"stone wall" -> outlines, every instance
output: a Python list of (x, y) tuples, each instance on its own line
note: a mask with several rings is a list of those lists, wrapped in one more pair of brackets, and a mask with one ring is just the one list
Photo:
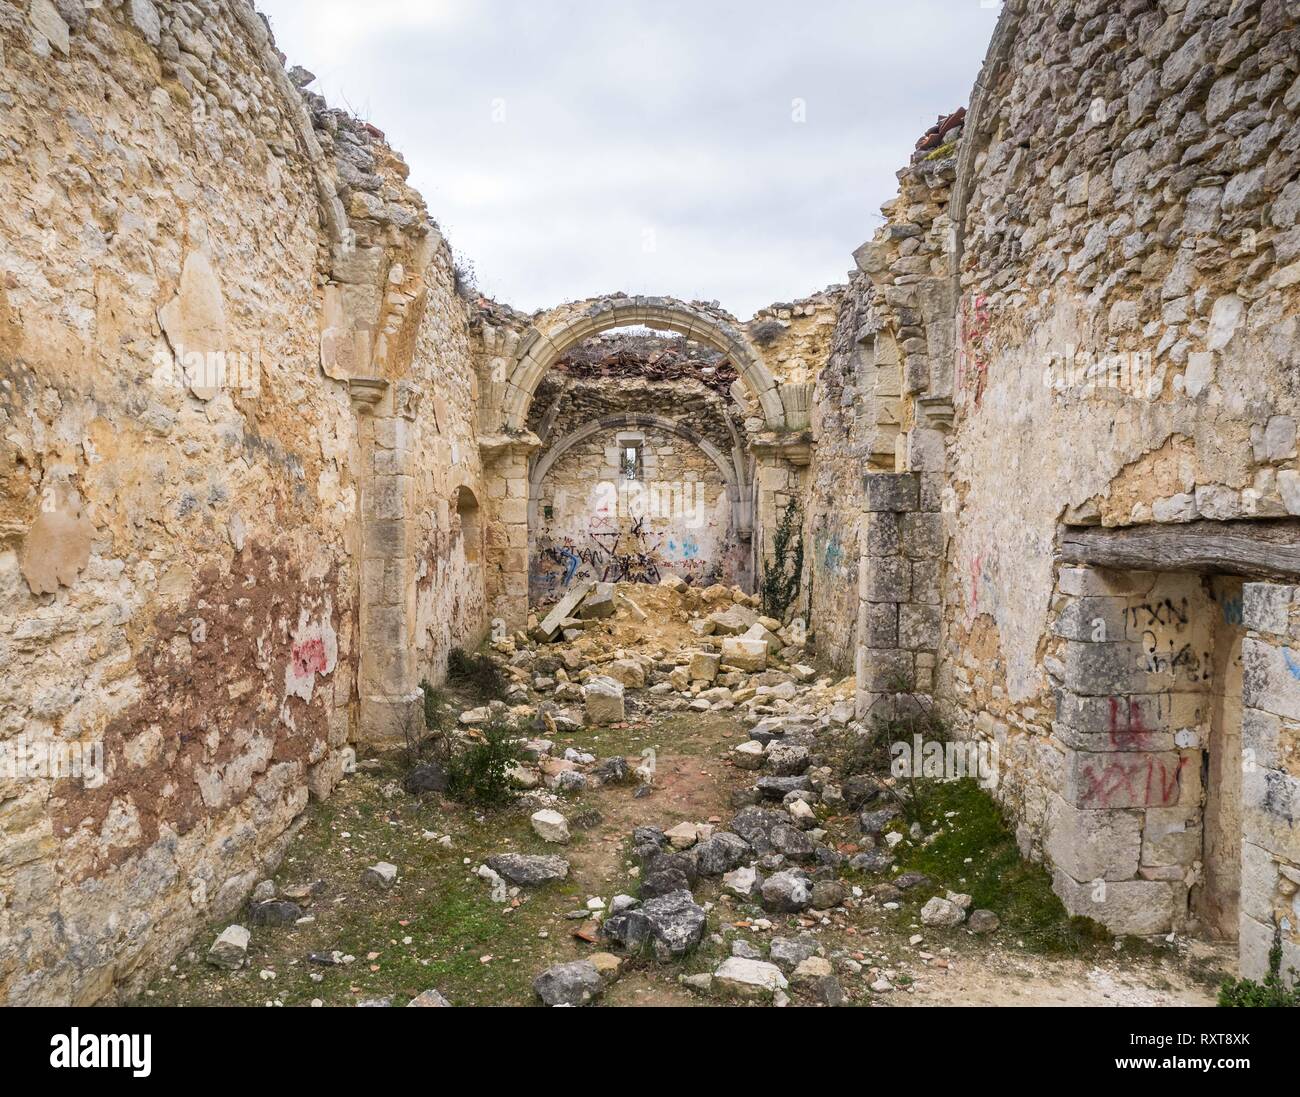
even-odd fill
[[(1249, 817), (1252, 792), (1236, 795), (1240, 765), (1230, 743), (1240, 711), (1251, 714), (1249, 652), (1221, 580), (1209, 581), (1169, 563), (1167, 575), (1061, 567), (1061, 538), (1071, 530), (1186, 529), (1186, 538), (1205, 535), (1204, 524), (1285, 518), (1300, 512), (1296, 450), (1300, 224), (1300, 10), (1295, 3), (1131, 0), (1124, 4), (1008, 2), (966, 115), (904, 170), (884, 228), (857, 253), (859, 269), (872, 281), (874, 362), (896, 362), (900, 400), (895, 468), (929, 482), (942, 508), (942, 606), (936, 696), (961, 732), (993, 738), (1002, 746), (1002, 795), (1018, 816), (1023, 849), (1051, 861), (1066, 905), (1126, 931), (1165, 931), (1203, 913), (1208, 871), (1232, 874), (1221, 828), (1237, 808)], [(1241, 853), (1243, 957), (1287, 883), (1253, 888), (1249, 838)], [(1255, 795), (1274, 815), (1262, 848), (1281, 874), (1293, 852), (1278, 838), (1283, 798)], [(1202, 558), (1194, 571), (1242, 573), (1238, 564)], [(863, 587), (882, 593), (877, 567), (863, 560)], [(880, 662), (861, 636), (860, 674)], [(1203, 826), (1221, 829), (1206, 854)], [(1201, 788), (1202, 762), (1220, 787)], [(1243, 688), (1237, 652), (1248, 655)]]
[(860, 532), (864, 473), (873, 467), (893, 470), (897, 428), (897, 391), (889, 401), (876, 391), (877, 384), (897, 383), (897, 371), (879, 371), (873, 363), (874, 335), (870, 280), (858, 272), (845, 291), (825, 360), (815, 375), (810, 428), (815, 442), (809, 478), (806, 531), (810, 612), (818, 658), (841, 672), (851, 673), (855, 664), (859, 597)]
[[(9, 1002), (90, 1002), (135, 985), (210, 920), (231, 914), (279, 858), (310, 795), (327, 795), (349, 761), (349, 741), (371, 735), (364, 708), (368, 673), (385, 701), (412, 695), (421, 672), (435, 675), (448, 646), (482, 631), (482, 583), (465, 561), (455, 513), (458, 486), (480, 493), (466, 309), (453, 290), (450, 254), (381, 134), (302, 95), (286, 74), (263, 22), (247, 3), (82, 3), (0, 2), (0, 187), (8, 199), (0, 209), (0, 417), (6, 444), (0, 456), (0, 747), (0, 997)], [(102, 757), (102, 775), (50, 777), (51, 742), (59, 759)], [(389, 643), (410, 654), (390, 666)]]
[[(733, 500), (719, 465), (686, 436), (659, 427), (632, 424), (595, 431), (563, 452), (538, 483), (530, 501), (538, 516), (530, 545), (530, 596), (534, 605), (555, 601), (576, 581), (614, 581), (656, 584), (671, 574), (702, 588), (718, 583), (736, 586), (749, 548), (738, 538)], [(629, 443), (641, 447), (641, 471), (631, 480), (622, 467), (623, 451)]]

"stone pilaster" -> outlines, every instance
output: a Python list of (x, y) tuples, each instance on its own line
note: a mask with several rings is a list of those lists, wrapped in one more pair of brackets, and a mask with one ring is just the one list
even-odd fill
[(923, 473), (867, 473), (864, 483), (865, 504), (860, 537), (858, 645), (856, 669), (858, 718), (890, 714), (899, 695), (931, 693), (941, 628), (939, 569), (943, 546), (943, 526), (937, 498)]
[(396, 387), (379, 379), (353, 379), (350, 384), (354, 409), (359, 417), (362, 460), (361, 491), (360, 706), (359, 738), (363, 743), (391, 745), (402, 741), (409, 723), (420, 718), (420, 694), (416, 677), (414, 635), (415, 587), (412, 509), (414, 490), (412, 430), (415, 406), (399, 397)]
[(496, 436), (480, 440), (485, 482), (489, 487), (487, 506), (488, 517), (484, 548), (486, 597), (494, 634), (526, 627), (528, 615), (528, 556), (529, 456), (541, 446), (539, 440), (532, 432), (517, 436)]
[(1156, 934), (1183, 927), (1187, 917), (1189, 886), (1197, 880), (1202, 844), (1201, 770), (1208, 728), (1210, 677), (1205, 668), (1210, 642), (1209, 626), (1195, 600), (1200, 584), (1196, 576), (1117, 573), (1082, 567), (1061, 570), (1055, 632), (1062, 642), (1063, 676), (1057, 685), (1053, 738), (1062, 756), (1060, 787), (1049, 795), (1044, 849), (1052, 865), (1054, 886), (1071, 914), (1091, 917), (1117, 933)]
[(1242, 863), (1239, 936), (1241, 974), (1260, 980), (1266, 973), (1276, 927), (1282, 929), (1282, 972), (1290, 985), (1296, 981), (1290, 970), (1300, 971), (1300, 779), (1300, 623), (1300, 586), (1251, 582), (1243, 587), (1243, 624), (1249, 631), (1242, 648), (1243, 670)]

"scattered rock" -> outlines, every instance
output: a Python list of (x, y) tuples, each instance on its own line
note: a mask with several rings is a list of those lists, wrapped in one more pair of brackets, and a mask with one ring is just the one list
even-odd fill
[(716, 992), (730, 996), (754, 999), (770, 998), (778, 991), (786, 990), (788, 983), (780, 969), (773, 964), (761, 961), (730, 956), (713, 973), (713, 987)]
[(921, 921), (923, 925), (932, 926), (952, 927), (962, 924), (965, 920), (965, 912), (955, 903), (940, 897), (934, 897), (925, 904), (921, 911)]
[(667, 839), (674, 848), (680, 850), (688, 849), (697, 843), (699, 835), (698, 827), (694, 824), (689, 822), (683, 822), (664, 832)]
[(816, 953), (816, 944), (811, 938), (804, 936), (796, 938), (777, 937), (772, 940), (769, 952), (771, 960), (787, 970), (791, 970)]
[(729, 874), (740, 866), (743, 860), (753, 852), (749, 844), (736, 834), (720, 830), (696, 846), (696, 863), (699, 874), (703, 876), (716, 876)]
[(431, 989), (423, 992), (414, 998), (408, 1003), (408, 1007), (433, 1008), (448, 1008), (452, 1005), (437, 989)]
[(601, 727), (623, 722), (625, 718), (624, 686), (620, 682), (605, 676), (597, 676), (588, 680), (584, 689), (585, 712), (588, 722), (594, 726)]
[(303, 914), (302, 908), (295, 902), (273, 899), (253, 904), (250, 908), (250, 920), (254, 926), (282, 926), (294, 924)]
[(971, 912), (968, 922), (969, 929), (974, 933), (982, 935), (996, 932), (1000, 927), (1000, 918), (996, 913), (983, 909)]
[(567, 821), (564, 815), (552, 809), (544, 809), (536, 812), (532, 815), (530, 821), (533, 830), (542, 840), (551, 843), (561, 844), (569, 842), (571, 837)]
[(588, 1004), (603, 993), (605, 983), (595, 965), (590, 960), (580, 960), (553, 966), (542, 973), (533, 981), (533, 990), (546, 1006), (580, 1006)]
[(207, 954), (206, 959), (209, 964), (228, 970), (236, 970), (242, 966), (247, 956), (247, 950), (251, 937), (250, 931), (240, 925), (230, 925), (217, 938)]
[(703, 938), (708, 917), (688, 890), (680, 890), (645, 901), (641, 906), (607, 918), (600, 928), (600, 936), (619, 944), (629, 955), (638, 955), (648, 951), (661, 961), (681, 958), (697, 946)]
[(797, 913), (808, 908), (811, 904), (811, 889), (805, 877), (784, 870), (773, 875), (763, 882), (760, 891), (762, 904), (765, 910), (784, 913)]
[(366, 886), (376, 890), (389, 890), (395, 882), (398, 875), (398, 867), (386, 862), (380, 862), (364, 870), (362, 881)]
[(553, 855), (530, 855), (514, 853), (491, 856), (487, 863), (491, 869), (514, 884), (531, 887), (567, 878), (570, 866), (568, 861)]

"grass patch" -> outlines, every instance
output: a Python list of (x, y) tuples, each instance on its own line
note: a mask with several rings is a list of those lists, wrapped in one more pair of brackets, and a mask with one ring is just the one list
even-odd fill
[(1052, 889), (1050, 876), (1043, 866), (1025, 861), (1019, 853), (1014, 834), (997, 802), (971, 778), (954, 782), (934, 782), (928, 787), (920, 820), (926, 832), (943, 831), (929, 846), (900, 843), (898, 860), (904, 870), (922, 871), (953, 891), (971, 894), (974, 909), (989, 909), (999, 916), (1004, 931), (1033, 951), (1048, 954), (1077, 954), (1114, 941), (1103, 926), (1088, 918), (1070, 916)]

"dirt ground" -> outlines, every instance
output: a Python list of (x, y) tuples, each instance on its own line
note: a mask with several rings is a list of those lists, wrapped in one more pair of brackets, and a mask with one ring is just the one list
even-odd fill
[[(730, 794), (753, 779), (727, 762), (727, 751), (745, 738), (744, 725), (727, 713), (656, 713), (614, 729), (585, 729), (563, 736), (563, 744), (604, 757), (621, 754), (635, 762), (647, 747), (658, 754), (652, 794), (640, 799), (628, 785), (595, 788), (560, 806), (574, 826), (571, 844), (547, 847), (529, 829), (530, 801), (489, 816), (429, 795), (418, 799), (401, 790), (402, 767), (396, 759), (370, 759), (326, 803), (314, 805), (274, 881), (298, 895), (314, 884), (302, 921), (284, 927), (254, 926), (247, 966), (232, 973), (206, 964), (204, 954), (225, 923), (215, 925), (142, 994), (140, 1004), (297, 1006), (400, 1005), (427, 989), (437, 989), (454, 1005), (537, 1004), (531, 982), (545, 967), (601, 951), (585, 913), (589, 898), (637, 893), (628, 837), (638, 824), (667, 828), (680, 821), (726, 823), (734, 813)], [(600, 1001), (605, 1006), (698, 1006), (718, 1003), (682, 985), (680, 976), (712, 971), (740, 938), (761, 951), (773, 937), (810, 933), (826, 955), (839, 957), (846, 1004), (882, 1008), (930, 1005), (1209, 1005), (1230, 953), (1191, 941), (1133, 953), (1107, 945), (1080, 956), (1040, 956), (1004, 932), (977, 938), (965, 929), (920, 928), (916, 902), (892, 913), (859, 898), (828, 915), (767, 915), (720, 894), (716, 882), (702, 881), (695, 898), (709, 909), (709, 935), (698, 951), (676, 965), (630, 959)], [(563, 883), (521, 892), (506, 906), (491, 902), (487, 883), (472, 873), (488, 856), (507, 851), (562, 854), (571, 864)], [(388, 892), (371, 891), (360, 882), (364, 869), (379, 860), (399, 866), (398, 883)], [(883, 974), (892, 989), (873, 992)]]

